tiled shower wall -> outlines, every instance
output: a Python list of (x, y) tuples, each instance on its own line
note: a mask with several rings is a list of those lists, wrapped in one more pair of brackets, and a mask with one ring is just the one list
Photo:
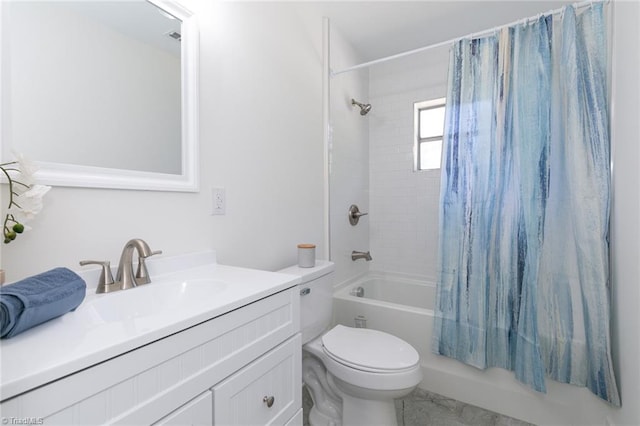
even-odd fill
[(368, 115), (369, 125), (369, 204), (370, 247), (373, 260), (370, 265), (371, 271), (401, 273), (432, 281), (436, 281), (436, 270), (438, 239), (438, 219), (440, 179), (440, 170), (413, 171), (413, 104), (420, 101), (440, 98), (446, 95), (448, 60), (448, 47), (443, 47), (372, 66), (369, 71), (369, 101), (374, 106)]
[[(348, 219), (348, 210), (351, 204), (357, 204), (362, 211), (369, 211), (368, 183), (369, 165), (368, 122), (351, 103), (352, 98), (368, 102), (368, 69), (336, 75), (331, 81), (330, 100), (331, 111), (330, 142), (330, 220), (331, 259), (335, 264), (334, 284), (338, 285), (355, 277), (367, 273), (369, 263), (362, 260), (353, 262), (350, 255), (352, 250), (365, 251), (370, 248), (368, 220), (361, 221), (357, 226), (351, 226)], [(333, 69), (338, 70), (362, 62), (357, 53), (336, 28), (331, 30), (331, 62)]]

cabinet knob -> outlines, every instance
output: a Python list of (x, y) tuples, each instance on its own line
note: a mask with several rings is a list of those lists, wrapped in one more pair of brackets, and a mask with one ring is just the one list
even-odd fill
[(263, 402), (266, 403), (267, 407), (269, 408), (273, 406), (275, 400), (274, 396), (266, 396), (263, 398)]

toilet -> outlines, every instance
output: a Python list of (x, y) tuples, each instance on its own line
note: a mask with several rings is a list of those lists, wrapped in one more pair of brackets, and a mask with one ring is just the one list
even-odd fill
[(391, 334), (371, 329), (349, 327), (340, 325), (330, 328), (332, 317), (333, 281), (334, 263), (327, 261), (316, 261), (315, 266), (310, 268), (290, 267), (278, 272), (300, 276), (301, 326), (303, 349), (302, 376), (313, 401), (313, 406), (309, 414), (309, 422), (312, 426), (397, 425), (394, 400), (406, 396), (419, 384), (422, 379), (418, 352), (410, 344)]

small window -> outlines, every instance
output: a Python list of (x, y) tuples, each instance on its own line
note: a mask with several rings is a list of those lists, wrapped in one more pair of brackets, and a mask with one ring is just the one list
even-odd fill
[(415, 170), (422, 170), (439, 169), (441, 161), (442, 144), (445, 114), (445, 98), (442, 98), (433, 100), (414, 103), (414, 166)]

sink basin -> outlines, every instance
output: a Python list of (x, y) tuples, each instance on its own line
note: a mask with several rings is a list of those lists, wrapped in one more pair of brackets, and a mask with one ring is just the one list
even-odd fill
[(115, 322), (159, 315), (165, 315), (169, 312), (185, 308), (194, 309), (205, 307), (214, 303), (217, 296), (228, 288), (225, 282), (207, 279), (192, 279), (188, 281), (146, 284), (132, 289), (105, 294), (89, 294), (76, 313), (89, 316), (88, 321), (93, 323), (100, 322)]

